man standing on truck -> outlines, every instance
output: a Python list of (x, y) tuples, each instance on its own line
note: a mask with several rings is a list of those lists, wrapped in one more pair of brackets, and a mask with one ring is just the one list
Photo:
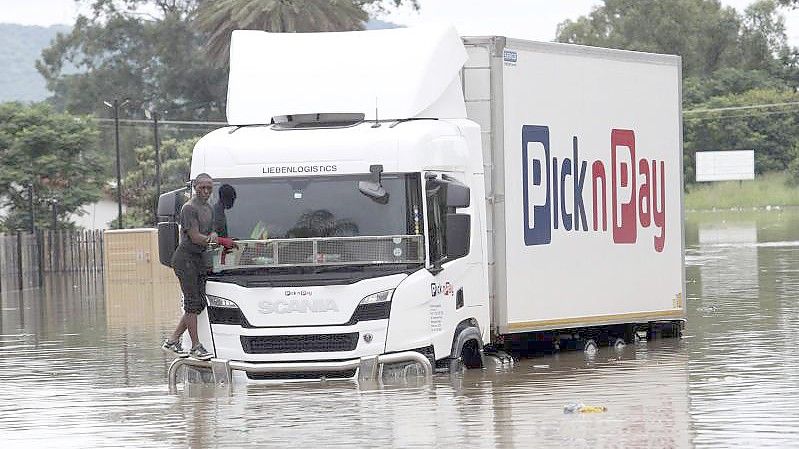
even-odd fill
[[(183, 305), (184, 313), (171, 337), (163, 342), (162, 349), (182, 357), (189, 356), (202, 360), (209, 360), (213, 355), (205, 349), (199, 341), (197, 330), (197, 317), (206, 307), (205, 285), (208, 268), (203, 256), (209, 245), (217, 243), (227, 246), (232, 244), (232, 240), (217, 235), (212, 229), (213, 223), (213, 211), (208, 203), (213, 187), (213, 181), (209, 174), (201, 173), (194, 180), (195, 195), (181, 209), (179, 223), (181, 228), (179, 244), (172, 258), (172, 266), (179, 281), (183, 295)], [(188, 353), (183, 350), (180, 339), (187, 329), (193, 346)]]

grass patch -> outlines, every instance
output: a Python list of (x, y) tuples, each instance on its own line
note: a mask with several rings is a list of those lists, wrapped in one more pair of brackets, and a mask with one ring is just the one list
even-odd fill
[(799, 187), (788, 184), (788, 175), (783, 172), (773, 172), (757, 176), (751, 181), (727, 181), (696, 184), (690, 185), (688, 191), (684, 197), (684, 206), (686, 210), (702, 210), (748, 208), (775, 206), (799, 206)]

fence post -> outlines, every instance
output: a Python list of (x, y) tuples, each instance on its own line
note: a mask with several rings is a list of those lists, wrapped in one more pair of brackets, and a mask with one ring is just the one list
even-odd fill
[[(4, 264), (5, 260), (5, 243), (6, 239), (4, 234), (0, 234), (0, 264)], [(2, 281), (3, 275), (2, 271), (0, 271), (0, 295), (2, 295)], [(1, 313), (2, 307), (0, 307), (0, 329), (2, 326), (2, 318)], [(0, 331), (1, 333), (1, 328)]]
[(70, 251), (70, 272), (75, 272), (75, 247), (74, 243), (75, 237), (75, 231), (70, 231), (68, 235), (68, 239), (67, 240), (69, 245)]
[(81, 246), (82, 238), (81, 240), (82, 231), (77, 231), (74, 240), (76, 244), (77, 266), (77, 270), (79, 274), (83, 272), (82, 261), (82, 250)]
[(100, 230), (100, 237), (99, 241), (100, 247), (100, 265), (103, 269), (104, 271), (104, 259), (105, 255), (104, 250), (105, 245), (104, 238), (104, 231)]
[(67, 232), (63, 229), (59, 231), (59, 271), (63, 273), (66, 271), (66, 253), (64, 233)]
[(97, 268), (97, 245), (100, 238), (100, 233), (96, 229), (92, 231), (92, 263), (94, 266), (94, 273), (95, 281), (97, 278), (97, 272), (99, 271)]
[(64, 244), (64, 233), (68, 231), (61, 229), (58, 233), (58, 271), (63, 273), (67, 271), (67, 250)]
[(23, 290), (24, 286), (23, 285), (23, 272), (22, 249), (22, 236), (21, 231), (17, 230), (17, 240), (16, 238), (17, 244), (17, 248), (16, 254), (17, 252), (18, 286), (18, 290)]
[(44, 281), (43, 283), (44, 260), (43, 243), (44, 241), (42, 233), (43, 232), (40, 228), (39, 230), (37, 230), (35, 235), (36, 241), (36, 250), (38, 266), (38, 286), (42, 288)]
[(49, 273), (54, 271), (54, 233), (54, 229), (52, 229), (47, 231), (48, 239), (48, 252), (47, 250), (49, 264), (48, 269)]
[(94, 275), (96, 272), (96, 230), (92, 230), (91, 233), (91, 255), (92, 257), (91, 259), (92, 271)]
[(60, 236), (62, 231), (60, 230), (54, 230), (54, 247), (53, 254), (54, 252), (52, 270), (57, 272), (60, 271), (61, 247), (61, 240)]
[(84, 264), (87, 276), (87, 280), (90, 272), (89, 267), (90, 258), (89, 243), (89, 231), (84, 230), (83, 232), (84, 242), (85, 240), (84, 249), (85, 251)]
[(53, 254), (51, 268), (51, 272), (58, 272), (59, 250), (59, 230), (53, 230), (53, 242), (51, 250)]

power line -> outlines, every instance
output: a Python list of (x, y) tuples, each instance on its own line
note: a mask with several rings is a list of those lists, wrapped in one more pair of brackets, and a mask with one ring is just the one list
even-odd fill
[(795, 102), (791, 102), (777, 103), (754, 105), (729, 107), (711, 108), (704, 109), (684, 110), (683, 113), (684, 115), (689, 114), (708, 113), (728, 111), (741, 110), (745, 110), (767, 108), (790, 106), (799, 106), (799, 101)]
[(684, 117), (684, 120), (688, 121), (707, 120), (720, 120), (734, 118), (750, 118), (764, 116), (786, 114), (797, 113), (798, 111), (795, 110), (791, 111), (765, 111), (756, 113), (746, 114), (728, 115), (724, 115), (709, 117)]
[[(209, 126), (207, 125), (216, 126), (227, 126), (228, 122), (208, 121), (199, 121), (177, 120), (159, 120), (159, 124), (176, 125), (186, 125)], [(119, 123), (151, 125), (152, 121), (143, 119), (123, 119), (119, 118)], [(90, 120), (101, 122), (113, 122), (114, 118), (108, 118), (90, 117)]]
[[(706, 114), (730, 111), (738, 111), (762, 109), (782, 107), (790, 107), (799, 108), (799, 101), (795, 102), (788, 102), (726, 107), (684, 110), (682, 115), (689, 116), (696, 114)], [(158, 122), (165, 125), (206, 126), (228, 126), (228, 122), (218, 121), (170, 120), (162, 120)], [(715, 117), (685, 117), (685, 120), (694, 120), (713, 119), (734, 118), (764, 116), (776, 114), (783, 114), (797, 112), (794, 110), (786, 111), (760, 112), (749, 114), (726, 115)], [(150, 125), (151, 121), (143, 119), (124, 119), (120, 118), (118, 123), (132, 125)], [(110, 123), (115, 120), (111, 118), (90, 117), (90, 120), (105, 123)]]

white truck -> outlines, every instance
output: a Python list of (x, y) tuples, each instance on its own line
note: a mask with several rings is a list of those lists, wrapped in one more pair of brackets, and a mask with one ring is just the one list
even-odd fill
[[(605, 344), (661, 329), (678, 334), (685, 319), (682, 208), (681, 63), (679, 57), (512, 39), (498, 36), (460, 38), (451, 27), (420, 28), (340, 33), (280, 34), (242, 30), (233, 33), (227, 109), (228, 126), (211, 132), (196, 143), (191, 164), (191, 178), (203, 172), (234, 188), (238, 198), (225, 215), (230, 236), (238, 240), (239, 248), (226, 254), (217, 249), (207, 287), (208, 308), (200, 315), (200, 340), (216, 357), (210, 362), (182, 361), (222, 372), (243, 371), (252, 379), (375, 377), (383, 365), (414, 363), (426, 370), (449, 367), (453, 361), (476, 368), (487, 351), (556, 350), (565, 344)], [(161, 261), (167, 264), (176, 244), (176, 216), (184, 192), (165, 193), (159, 200)]]

